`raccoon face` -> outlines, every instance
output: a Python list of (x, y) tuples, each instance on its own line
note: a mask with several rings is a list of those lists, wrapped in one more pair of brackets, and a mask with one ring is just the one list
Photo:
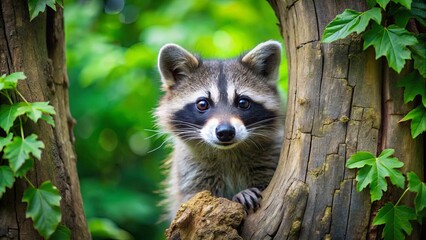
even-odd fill
[(222, 60), (204, 60), (191, 54), (179, 46), (172, 44), (167, 44), (160, 50), (158, 64), (161, 75), (165, 93), (156, 111), (159, 125), (185, 142), (195, 147), (200, 146), (209, 146), (220, 149), (232, 149), (238, 146), (252, 147), (254, 145), (258, 147), (263, 143), (270, 144), (269, 140), (273, 140), (279, 131), (280, 117), (282, 117), (280, 99), (276, 85), (281, 52), (281, 47), (279, 43), (274, 41), (268, 41), (260, 44), (252, 50), (236, 59)]

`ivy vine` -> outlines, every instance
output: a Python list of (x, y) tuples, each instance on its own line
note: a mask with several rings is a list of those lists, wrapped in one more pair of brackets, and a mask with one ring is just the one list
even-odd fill
[[(421, 99), (420, 104), (408, 113), (400, 122), (411, 120), (410, 126), (412, 138), (416, 138), (426, 130), (426, 34), (419, 32), (416, 26), (426, 27), (426, 2), (417, 0), (367, 0), (369, 9), (363, 12), (347, 9), (328, 24), (324, 32), (322, 42), (329, 43), (345, 38), (354, 33), (361, 35), (364, 42), (364, 50), (371, 46), (375, 49), (376, 59), (385, 56), (388, 66), (398, 73), (404, 68), (408, 60), (413, 60), (414, 71), (406, 74), (396, 85), (404, 88), (404, 103), (412, 102), (416, 97)], [(380, 200), (387, 189), (387, 177), (391, 183), (397, 187), (405, 190), (396, 203), (387, 203), (380, 208), (373, 221), (372, 225), (384, 225), (382, 235), (383, 239), (403, 239), (412, 232), (411, 222), (416, 220), (421, 224), (426, 215), (426, 184), (413, 172), (409, 172), (406, 178), (399, 169), (405, 164), (393, 156), (394, 149), (385, 149), (377, 158), (370, 152), (360, 151), (350, 157), (345, 166), (351, 169), (357, 168), (356, 182), (357, 180), (356, 190), (361, 191), (368, 186), (370, 191), (371, 202)], [(415, 209), (399, 203), (409, 190), (416, 194), (413, 204)]]
[[(30, 185), (25, 189), (22, 200), (27, 204), (26, 211), (26, 217), (31, 218), (34, 224), (34, 228), (46, 239), (70, 239), (70, 231), (66, 227), (59, 225), (61, 218), (60, 203), (61, 197), (57, 188), (49, 181), (45, 181), (38, 187), (31, 181), (27, 178), (26, 174), (34, 168), (34, 159), (41, 160), (41, 152), (44, 147), (44, 143), (38, 139), (38, 137), (35, 133), (26, 136), (23, 129), (26, 121), (30, 120), (36, 123), (40, 120), (44, 121), (53, 126), (55, 126), (52, 116), (55, 112), (54, 108), (47, 102), (28, 102), (24, 97), (17, 89), (17, 82), (26, 78), (22, 72), (18, 72), (8, 75), (4, 75), (0, 76), (0, 94), (4, 96), (10, 104), (0, 104), (0, 195), (1, 199), (7, 188), (12, 188), (17, 178), (22, 178)], [(13, 93), (23, 101), (19, 102), (13, 102), (11, 95)]]
[[(58, 190), (50, 181), (46, 181), (37, 186), (27, 178), (26, 174), (34, 168), (34, 159), (41, 160), (41, 152), (44, 147), (44, 143), (38, 139), (37, 134), (32, 134), (25, 136), (24, 129), (24, 124), (28, 119), (36, 123), (41, 119), (54, 127), (55, 125), (52, 115), (56, 114), (54, 108), (47, 102), (28, 102), (22, 94), (17, 89), (18, 81), (27, 79), (23, 72), (18, 72), (8, 75), (4, 75), (0, 76), (0, 94), (4, 96), (10, 104), (0, 104), (0, 200), (8, 187), (12, 188), (17, 178), (23, 178), (30, 185), (24, 190), (22, 201), (27, 204), (26, 211), (26, 217), (32, 219), (34, 227), (44, 239), (70, 239), (71, 233), (67, 227), (60, 225), (61, 217), (60, 202), (61, 196)], [(62, 1), (58, 0), (29, 0), (28, 5), (30, 16), (30, 21), (46, 10), (46, 5), (56, 11), (56, 4), (62, 5)], [(19, 102), (13, 102), (11, 95), (13, 93), (23, 101)]]
[(417, 95), (423, 99), (419, 105), (400, 120), (401, 122), (411, 120), (410, 124), (412, 137), (415, 138), (426, 130), (426, 34), (419, 32), (416, 26), (421, 25), (424, 29), (426, 26), (426, 2), (418, 0), (367, 0), (370, 9), (363, 12), (347, 9), (328, 24), (324, 32), (322, 42), (328, 43), (345, 38), (353, 33), (360, 34), (364, 42), (363, 46), (364, 50), (371, 46), (375, 48), (376, 60), (384, 55), (390, 68), (394, 69), (399, 74), (406, 64), (407, 60), (413, 59), (414, 71), (403, 77), (398, 83), (399, 86), (404, 88), (404, 104), (414, 100)]
[[(426, 183), (422, 182), (414, 172), (409, 172), (406, 179), (399, 169), (405, 164), (395, 157), (391, 157), (394, 153), (394, 149), (385, 149), (377, 158), (369, 152), (360, 151), (350, 157), (345, 166), (351, 169), (357, 168), (358, 170), (356, 178), (357, 184), (355, 189), (359, 192), (368, 186), (370, 191), (371, 198), (371, 202), (377, 201), (381, 199), (388, 186), (386, 178), (388, 177), (393, 185), (405, 190), (396, 203), (387, 203), (380, 208), (372, 223), (374, 225), (385, 225), (381, 236), (385, 239), (405, 239), (405, 234), (410, 235), (412, 230), (411, 221), (417, 220), (421, 225), (426, 213)], [(399, 204), (408, 191), (410, 191), (416, 194), (413, 204), (415, 207), (414, 209), (406, 205)], [(408, 181), (408, 186), (404, 186), (406, 181)]]

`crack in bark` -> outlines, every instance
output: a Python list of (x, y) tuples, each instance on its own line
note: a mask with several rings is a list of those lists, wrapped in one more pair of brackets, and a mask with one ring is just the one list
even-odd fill
[(3, 24), (3, 32), (4, 38), (6, 41), (7, 56), (6, 59), (8, 71), (9, 75), (12, 71), (12, 64), (13, 60), (12, 58), (12, 54), (10, 50), (9, 41), (9, 39), (7, 35), (6, 24), (6, 22), (4, 18), (2, 2), (0, 2), (0, 3), (1, 20)]
[[(294, 94), (293, 107), (293, 111), (295, 111), (297, 106), (297, 100), (296, 102), (297, 96), (297, 89), (298, 91), (297, 85), (298, 81), (297, 80), (297, 74), (296, 75), (294, 81)], [(297, 53), (296, 53), (294, 57), (295, 61), (295, 71), (296, 73), (298, 72), (299, 68)], [(293, 120), (290, 132), (292, 138), (296, 119), (294, 115), (293, 117)], [(293, 11), (297, 20), (297, 12), (295, 8), (293, 8)], [(294, 30), (296, 26), (294, 24), (294, 20), (292, 29)], [(296, 39), (294, 39), (294, 45), (296, 45)], [(289, 83), (290, 85), (290, 82)]]
[[(319, 99), (321, 95), (322, 84), (324, 71), (324, 55), (323, 50), (321, 45), (320, 49), (321, 53), (321, 77), (319, 80), (319, 92), (318, 97)], [(318, 104), (314, 110), (314, 113), (310, 129), (312, 133), (316, 117), (319, 113), (320, 106), (320, 102), (318, 98), (318, 100)], [(311, 157), (312, 147), (312, 135), (310, 139), (310, 144), (307, 158), (306, 171), (307, 173), (308, 171)], [(314, 6), (314, 12), (316, 17), (315, 17), (317, 25), (317, 34), (319, 34), (320, 28), (319, 30), (318, 16), (316, 8), (315, 3), (316, 2), (312, 1)], [(305, 177), (304, 181), (306, 182), (309, 174), (306, 174)], [(298, 64), (295, 65), (298, 66)], [(297, 80), (296, 83), (297, 85)]]
[[(322, 30), (320, 28), (319, 19), (317, 9), (315, 2), (316, 1), (312, 1), (312, 2), (314, 6), (315, 17), (314, 17), (316, 21), (317, 29), (317, 39), (320, 39), (321, 34)], [(322, 51), (322, 48), (321, 49)]]
[(316, 39), (315, 39), (313, 40), (312, 40), (305, 42), (302, 43), (297, 46), (296, 45), (296, 49), (299, 49), (305, 46), (306, 45), (310, 44), (311, 43), (317, 43), (320, 41)]
[[(342, 187), (342, 183), (344, 178), (345, 167), (343, 166), (342, 172), (343, 170), (341, 181), (340, 179), (339, 187), (334, 189), (331, 199), (331, 207), (335, 206), (334, 205), (337, 192), (338, 190), (340, 193)], [(342, 154), (346, 155), (346, 144), (344, 143), (340, 143), (338, 146), (338, 150), (336, 154), (339, 161), (339, 158)], [(327, 229), (326, 234), (330, 236), (330, 240), (331, 238), (331, 228), (333, 224), (333, 215), (331, 211), (330, 224), (328, 230)], [(343, 156), (343, 159), (345, 159), (345, 156)], [(343, 153), (340, 151), (344, 151)], [(347, 131), (347, 128), (346, 129)], [(347, 226), (347, 223), (346, 224)]]
[[(349, 223), (351, 214), (352, 198), (352, 194), (354, 183), (354, 178), (348, 178), (348, 171), (345, 167), (344, 170), (344, 178), (342, 182), (340, 183), (344, 183), (346, 181), (351, 181), (351, 184), (349, 184), (349, 202), (346, 220), (345, 223), (345, 236), (347, 236), (349, 232), (348, 233), (349, 227)], [(358, 107), (354, 105), (353, 104), (354, 100), (354, 96), (356, 84), (352, 87), (351, 96), (349, 106), (351, 106), (350, 110), (349, 111), (349, 116), (350, 121), (359, 121), (354, 119), (352, 115), (355, 110), (353, 109)], [(352, 66), (351, 55), (349, 55), (351, 49), (349, 46), (348, 51), (348, 57), (349, 57), (347, 74), (348, 80), (348, 85), (352, 86), (349, 81), (349, 75), (351, 67)], [(357, 131), (356, 136), (356, 141), (352, 144), (355, 144), (354, 148), (357, 149), (358, 147), (358, 143), (360, 127), (358, 124), (356, 131)], [(346, 133), (345, 140), (348, 141), (349, 125), (346, 130)], [(345, 154), (345, 159), (348, 159), (348, 151), (346, 151)]]
[(352, 194), (354, 182), (356, 180), (351, 180), (352, 183), (350, 185), (350, 194), (349, 196), (351, 196), (351, 197), (349, 197), (349, 201), (348, 213), (346, 221), (346, 225), (345, 236), (349, 235), (348, 234), (349, 226), (349, 224), (351, 213), (352, 200)]
[(289, 4), (287, 4), (286, 8), (288, 9), (293, 8), (296, 3), (300, 1), (299, 0), (295, 0)]

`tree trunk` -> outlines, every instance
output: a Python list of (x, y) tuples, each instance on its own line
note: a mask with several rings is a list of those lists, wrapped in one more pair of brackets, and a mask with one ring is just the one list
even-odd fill
[[(28, 79), (20, 82), (17, 88), (29, 102), (40, 101), (50, 101), (56, 111), (54, 118), (57, 127), (53, 128), (44, 122), (37, 124), (26, 123), (26, 132), (35, 132), (45, 144), (41, 161), (35, 161), (35, 169), (26, 175), (36, 186), (49, 179), (59, 190), (62, 197), (61, 203), (62, 219), (62, 224), (71, 229), (72, 239), (90, 239), (83, 210), (79, 184), (76, 167), (76, 157), (73, 147), (73, 141), (72, 128), (74, 121), (69, 112), (68, 95), (68, 81), (65, 63), (64, 28), (63, 23), (63, 10), (59, 6), (56, 12), (47, 7), (47, 13), (43, 13), (30, 22), (27, 1), (18, 0), (1, 0), (0, 5), (0, 68), (1, 74), (8, 74), (19, 71), (24, 72)], [(34, 228), (32, 221), (25, 217), (25, 204), (21, 201), (24, 189), (28, 186), (24, 180), (17, 180), (13, 189), (8, 189), (0, 201), (0, 239), (42, 239)]]
[[(375, 60), (375, 54), (372, 47), (363, 52), (361, 39), (356, 35), (332, 44), (324, 44), (320, 42), (325, 26), (338, 14), (343, 12), (346, 8), (362, 11), (366, 9), (364, 1), (269, 0), (279, 20), (279, 26), (285, 41), (289, 68), (289, 84), (285, 136), (280, 162), (272, 182), (263, 194), (262, 208), (245, 220), (242, 229), (243, 239), (375, 239), (380, 238), (381, 232), (372, 226), (372, 220), (384, 201), (395, 201), (400, 195), (393, 189), (384, 196), (385, 200), (371, 204), (368, 191), (356, 192), (355, 171), (345, 168), (346, 159), (358, 151), (369, 151), (375, 154), (386, 148), (394, 148), (396, 157), (405, 163), (403, 171), (414, 171), (423, 179), (424, 167), (424, 154), (423, 135), (412, 140), (408, 123), (397, 123), (408, 111), (409, 107), (403, 104), (402, 89), (394, 87), (399, 75), (388, 69), (384, 60)], [(414, 239), (418, 232), (414, 231)]]

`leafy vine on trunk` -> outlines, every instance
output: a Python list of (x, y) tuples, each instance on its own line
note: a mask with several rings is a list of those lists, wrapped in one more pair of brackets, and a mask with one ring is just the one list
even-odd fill
[[(60, 203), (61, 197), (57, 188), (49, 181), (45, 181), (37, 188), (25, 175), (34, 168), (34, 158), (41, 161), (41, 151), (44, 147), (44, 143), (38, 139), (36, 133), (25, 137), (24, 128), (25, 121), (29, 119), (36, 123), (41, 119), (51, 125), (55, 125), (52, 117), (55, 113), (54, 108), (47, 102), (28, 102), (17, 89), (17, 82), (26, 78), (22, 72), (18, 72), (7, 75), (0, 76), (0, 94), (4, 96), (10, 103), (0, 105), (0, 128), (4, 131), (5, 137), (0, 136), (0, 150), (2, 157), (0, 160), (0, 199), (7, 188), (12, 188), (17, 178), (24, 178), (30, 186), (25, 190), (22, 201), (27, 203), (26, 216), (32, 219), (35, 227), (42, 237), (55, 239), (60, 236), (67, 236), (66, 239), (70, 239), (70, 232), (66, 227), (59, 225), (61, 218)], [(13, 102), (11, 95), (11, 91), (22, 99), (22, 102)]]
[[(406, 60), (413, 59), (414, 65), (414, 71), (406, 75), (398, 84), (400, 87), (404, 87), (404, 102), (407, 103), (414, 100), (418, 94), (422, 99), (421, 104), (407, 114), (401, 121), (411, 120), (411, 133), (414, 139), (426, 130), (426, 34), (419, 31), (426, 29), (426, 3), (416, 0), (393, 0), (391, 1), (369, 0), (368, 3), (370, 9), (363, 12), (358, 12), (347, 8), (342, 14), (337, 15), (335, 19), (327, 25), (322, 40), (325, 44), (344, 38), (353, 33), (361, 34), (364, 41), (363, 49), (365, 50), (371, 46), (375, 47), (376, 59), (384, 56), (387, 60), (389, 67), (400, 73), (406, 64)], [(379, 7), (375, 7), (378, 3)]]
[[(426, 34), (420, 32), (426, 25), (426, 3), (409, 0), (396, 0), (388, 1), (368, 0), (369, 9), (363, 12), (347, 9), (326, 26), (322, 41), (328, 43), (343, 39), (353, 33), (362, 34), (364, 51), (371, 46), (375, 47), (376, 59), (384, 56), (387, 60), (388, 66), (399, 73), (405, 66), (408, 60), (413, 59), (414, 70), (406, 75), (398, 82), (398, 86), (404, 88), (404, 103), (414, 101), (418, 95), (421, 100), (417, 107), (410, 111), (400, 122), (411, 120), (411, 132), (412, 138), (416, 138), (426, 130)], [(350, 157), (345, 166), (351, 169), (358, 168), (356, 190), (360, 193), (366, 186), (370, 187), (371, 202), (379, 200), (383, 197), (383, 191), (387, 191), (387, 184), (386, 177), (389, 177), (392, 184), (405, 190), (399, 199), (395, 204), (390, 202), (381, 207), (373, 221), (373, 225), (385, 225), (381, 236), (387, 239), (404, 239), (405, 234), (410, 235), (412, 230), (410, 221), (416, 220), (421, 224), (426, 214), (426, 199), (424, 195), (426, 191), (426, 186), (413, 171), (407, 174), (408, 185), (405, 189), (405, 177), (397, 168), (403, 167), (404, 163), (393, 157), (394, 149), (385, 149), (377, 158), (370, 152), (360, 151)], [(416, 193), (414, 203), (415, 209), (399, 203), (408, 191)]]
[[(18, 81), (26, 78), (23, 72), (16, 72), (9, 75), (2, 75), (0, 78), (0, 94), (6, 98), (9, 103), (0, 105), (0, 127), (3, 131), (4, 135), (0, 136), (0, 152), (2, 157), (0, 159), (0, 199), (8, 188), (13, 188), (16, 179), (21, 178), (25, 179), (29, 186), (24, 192), (22, 199), (23, 202), (27, 203), (26, 212), (26, 217), (32, 219), (34, 228), (38, 231), (40, 235), (47, 239), (70, 239), (71, 235), (71, 231), (66, 227), (59, 224), (61, 220), (61, 211), (60, 206), (61, 196), (59, 191), (49, 180), (42, 183), (38, 187), (25, 175), (34, 168), (34, 158), (41, 161), (41, 151), (44, 147), (44, 144), (35, 133), (25, 137), (24, 128), (25, 122), (29, 119), (36, 123), (41, 119), (42, 120), (54, 127), (55, 123), (52, 117), (56, 112), (49, 102), (28, 102), (25, 98), (17, 89)], [(56, 9), (55, 4), (61, 2), (54, 0), (45, 1), (37, 0), (29, 0), (28, 5), (31, 21), (41, 13), (45, 11), (47, 5), (55, 11)], [(12, 94), (17, 95), (23, 102), (17, 102), (13, 101)]]

